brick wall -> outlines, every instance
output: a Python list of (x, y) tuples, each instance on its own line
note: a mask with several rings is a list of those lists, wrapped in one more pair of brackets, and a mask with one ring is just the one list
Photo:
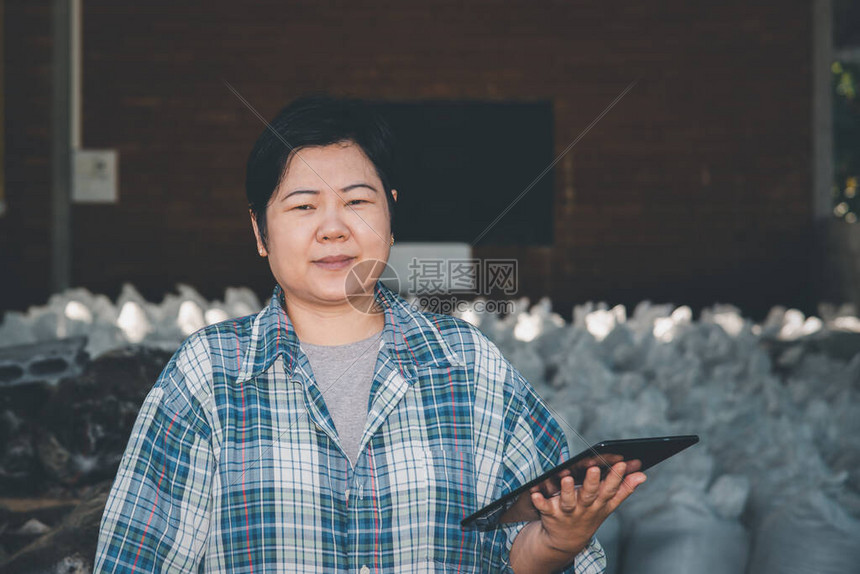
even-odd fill
[(28, 304), (44, 302), (49, 295), (50, 271), (50, 219), (51, 183), (50, 179), (51, 52), (52, 48), (50, 2), (46, 0), (6, 0), (4, 7), (3, 47), (5, 124), (4, 141), (6, 215), (0, 218), (0, 309), (19, 308)]
[[(195, 2), (84, 0), (83, 146), (115, 148), (120, 152), (120, 203), (112, 206), (74, 206), (73, 283), (115, 295), (123, 281), (131, 281), (154, 299), (180, 281), (193, 284), (208, 297), (220, 296), (227, 285), (248, 284), (264, 295), (272, 284), (266, 265), (255, 256), (243, 195), (244, 161), (263, 125), (223, 84), (227, 80), (267, 119), (292, 98), (312, 89), (377, 99), (551, 100), (555, 106), (555, 150), (560, 153), (632, 80), (639, 82), (556, 167), (555, 244), (551, 247), (519, 248), (478, 247), (479, 256), (519, 257), (522, 295), (550, 295), (562, 313), (586, 299), (632, 304), (643, 299), (700, 305), (729, 301), (758, 316), (775, 303), (809, 308), (814, 303), (806, 277), (811, 261), (811, 9), (808, 1), (692, 3), (675, 0), (652, 2), (469, 1), (403, 2)], [(6, 2), (8, 215), (0, 221), (4, 265), (10, 261), (13, 279), (0, 290), (0, 309), (44, 301), (47, 288), (49, 49), (49, 2)]]

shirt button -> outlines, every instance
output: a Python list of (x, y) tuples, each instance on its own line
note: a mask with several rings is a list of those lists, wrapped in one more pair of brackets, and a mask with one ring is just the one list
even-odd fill
[(365, 564), (360, 570), (360, 574), (370, 574), (370, 570)]

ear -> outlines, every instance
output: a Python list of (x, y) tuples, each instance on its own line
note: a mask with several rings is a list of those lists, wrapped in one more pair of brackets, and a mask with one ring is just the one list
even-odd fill
[(253, 230), (256, 240), (258, 253), (262, 258), (268, 255), (267, 250), (262, 240), (260, 235), (259, 230), (256, 219), (254, 215), (253, 211), (249, 210)]

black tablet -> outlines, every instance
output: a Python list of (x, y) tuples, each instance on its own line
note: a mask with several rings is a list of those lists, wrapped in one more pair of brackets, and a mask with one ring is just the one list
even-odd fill
[(581, 485), (588, 468), (595, 466), (601, 467), (601, 480), (605, 477), (611, 466), (625, 460), (628, 464), (626, 474), (645, 470), (698, 442), (700, 438), (696, 435), (675, 436), (611, 440), (598, 443), (488, 505), (461, 521), (461, 529), (486, 531), (505, 523), (538, 520), (539, 516), (531, 501), (530, 489), (537, 485), (545, 496), (552, 496), (559, 493), (561, 479), (566, 476), (573, 476), (577, 488)]

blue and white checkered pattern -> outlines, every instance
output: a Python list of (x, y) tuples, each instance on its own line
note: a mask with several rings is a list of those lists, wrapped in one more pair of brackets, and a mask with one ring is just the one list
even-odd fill
[[(270, 304), (258, 314), (207, 327), (188, 338), (170, 361), (141, 408), (103, 516), (95, 572), (168, 571), (331, 573), (362, 572), (510, 572), (508, 552), (523, 523), (508, 525), (491, 532), (460, 531), (461, 519), (567, 457), (565, 435), (532, 388), (475, 327), (452, 317), (417, 312), (395, 293), (378, 284), (376, 292), (385, 309), (385, 322), (359, 455), (354, 468), (341, 448), (334, 426), (291, 324), (280, 303), (282, 293), (276, 288)], [(606, 558), (596, 539), (578, 557), (570, 572), (603, 573)]]

